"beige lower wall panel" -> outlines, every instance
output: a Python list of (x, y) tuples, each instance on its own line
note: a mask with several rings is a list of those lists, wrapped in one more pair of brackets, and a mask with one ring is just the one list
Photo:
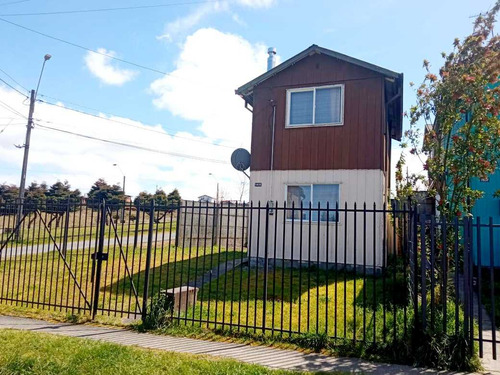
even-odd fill
[(383, 172), (378, 170), (333, 170), (331, 171), (257, 171), (251, 173), (250, 197), (254, 207), (258, 206), (265, 207), (268, 201), (274, 201), (282, 208), (286, 197), (286, 184), (339, 184), (340, 203), (338, 208), (343, 209), (346, 205), (351, 210), (356, 203), (358, 209), (362, 210), (365, 202), (369, 211), (365, 214), (339, 211), (339, 222), (327, 224), (296, 220), (293, 222), (286, 218), (283, 209), (278, 209), (267, 215), (264, 209), (253, 211), (249, 233), (249, 257), (265, 257), (266, 251), (269, 258), (281, 258), (314, 262), (345, 263), (349, 265), (366, 265), (371, 268), (384, 266), (388, 248), (384, 244), (384, 220), (387, 224), (387, 218), (382, 212), (374, 212), (374, 202), (378, 210), (383, 209), (385, 185)]

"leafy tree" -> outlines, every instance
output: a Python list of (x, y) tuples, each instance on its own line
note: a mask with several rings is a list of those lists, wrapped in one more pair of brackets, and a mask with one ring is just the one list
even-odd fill
[(154, 195), (155, 203), (158, 206), (164, 206), (168, 205), (168, 197), (164, 190), (160, 189), (157, 189)]
[(67, 180), (63, 182), (58, 181), (49, 187), (48, 191), (46, 192), (47, 200), (53, 203), (65, 203), (69, 201), (72, 202), (77, 202), (81, 198), (81, 194), (78, 189), (72, 190), (70, 185)]
[(174, 190), (167, 195), (167, 205), (172, 206), (179, 206), (181, 203), (182, 198), (181, 197), (179, 191), (175, 188)]
[(144, 205), (152, 199), (153, 199), (153, 195), (145, 191), (141, 191), (135, 198), (134, 201), (134, 205)]
[(12, 184), (11, 185), (7, 184), (0, 184), (0, 204), (15, 203), (19, 196), (19, 189), (16, 185)]
[(107, 204), (118, 204), (124, 201), (124, 194), (122, 188), (118, 185), (114, 184), (110, 186), (104, 179), (100, 178), (93, 184), (88, 194), (89, 204), (92, 206), (96, 206), (105, 200)]
[(166, 213), (171, 211), (171, 206), (176, 206), (180, 205), (181, 198), (177, 188), (167, 195), (162, 189), (157, 189), (155, 193), (151, 194), (145, 191), (139, 193), (139, 195), (134, 199), (134, 203), (140, 211), (148, 211), (150, 202), (154, 199), (156, 208), (155, 207), (155, 212), (157, 212), (156, 220), (158, 221), (162, 219)]
[[(410, 128), (405, 134), (407, 141), (401, 146), (410, 148), (410, 153), (426, 159), (422, 165), (428, 176), (428, 190), (438, 198), (438, 210), (449, 218), (465, 214), (469, 215), (476, 200), (482, 197), (484, 192), (471, 188), (469, 182), (475, 178), (485, 178), (496, 170), (500, 160), (500, 82), (500, 37), (494, 31), (495, 18), (500, 8), (500, 1), (497, 1), (494, 7), (485, 14), (477, 17), (474, 24), (473, 32), (463, 40), (455, 39), (453, 53), (442, 53), (444, 63), (438, 75), (431, 73), (429, 61), (423, 61), (427, 73), (423, 82), (416, 90), (417, 104), (412, 106), (409, 114)], [(409, 194), (408, 184), (421, 179), (417, 174), (404, 179), (404, 152), (395, 172), (399, 195)], [(426, 129), (423, 138), (418, 126), (423, 121)]]
[(25, 191), (24, 201), (27, 207), (37, 207), (42, 208), (46, 200), (47, 184), (43, 181), (40, 185), (35, 181), (29, 185)]

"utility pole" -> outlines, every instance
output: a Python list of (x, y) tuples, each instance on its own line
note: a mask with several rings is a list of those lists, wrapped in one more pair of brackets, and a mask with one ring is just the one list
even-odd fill
[[(26, 135), (24, 147), (24, 153), (20, 184), (19, 191), (19, 202), (16, 227), (19, 227), (23, 214), (23, 209), (26, 177), (28, 163), (29, 151), (30, 143), (31, 131), (33, 127), (33, 117), (35, 102), (36, 91), (31, 89), (30, 98), (30, 104)], [(19, 234), (19, 230), (16, 231), (16, 237)]]
[(31, 131), (33, 127), (33, 116), (34, 110), (37, 94), (40, 84), (44, 69), (45, 64), (51, 57), (50, 53), (44, 56), (44, 60), (40, 74), (37, 85), (36, 90), (31, 90), (30, 95), (30, 104), (28, 120), (27, 126), (26, 137), (24, 146), (24, 152), (23, 161), (20, 184), (19, 189), (19, 204), (17, 214), (16, 227), (18, 228), (16, 232), (16, 240), (19, 236), (19, 228), (23, 215), (25, 186), (26, 180), (28, 162), (30, 142), (31, 135)]

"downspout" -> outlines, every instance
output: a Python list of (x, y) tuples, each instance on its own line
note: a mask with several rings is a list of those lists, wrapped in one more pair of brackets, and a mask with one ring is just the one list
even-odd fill
[(275, 134), (275, 130), (276, 110), (276, 105), (272, 99), (270, 101), (273, 109), (272, 120), (272, 130), (271, 149), (271, 150), (270, 170), (273, 171), (274, 167), (274, 152)]
[[(270, 103), (272, 107), (272, 120), (271, 125), (272, 129), (271, 148), (270, 170), (271, 171), (270, 188), (269, 186), (270, 191), (268, 196), (271, 197), (272, 195), (274, 178), (274, 174), (272, 172), (274, 169), (274, 155), (275, 133), (276, 111), (276, 106), (275, 101), (271, 98)], [(274, 208), (274, 203), (272, 200), (270, 201), (272, 208)], [(275, 213), (274, 212), (271, 208), (270, 214), (271, 214)]]

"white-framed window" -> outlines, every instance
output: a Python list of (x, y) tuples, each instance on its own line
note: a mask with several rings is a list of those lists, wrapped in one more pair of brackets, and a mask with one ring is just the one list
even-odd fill
[(343, 125), (344, 89), (344, 85), (331, 85), (325, 86), (291, 89), (287, 90), (287, 106), (286, 127), (291, 128), (305, 126), (330, 126)]
[[(337, 222), (338, 218), (335, 211), (336, 205), (339, 201), (339, 184), (291, 184), (286, 186), (286, 199), (288, 208), (294, 207), (294, 210), (287, 210), (287, 220), (300, 220), (309, 221), (310, 214), (312, 222)], [(318, 210), (318, 202), (320, 206), (320, 210)], [(327, 203), (329, 206), (329, 210), (327, 210)], [(302, 202), (302, 212), (300, 209)], [(311, 210), (308, 209), (311, 204)]]

